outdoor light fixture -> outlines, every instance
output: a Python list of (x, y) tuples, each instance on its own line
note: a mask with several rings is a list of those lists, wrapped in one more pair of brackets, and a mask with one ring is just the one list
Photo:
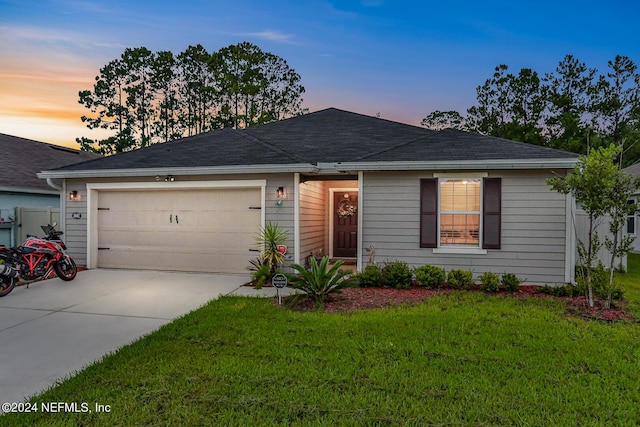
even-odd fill
[(172, 175), (167, 175), (164, 180), (166, 181), (164, 182), (173, 182), (175, 181), (175, 177)]
[(69, 199), (73, 201), (77, 201), (80, 200), (80, 195), (78, 191), (76, 190), (74, 190), (69, 193)]
[(286, 192), (285, 188), (281, 186), (277, 188), (277, 196), (276, 205), (277, 207), (281, 207), (282, 206), (282, 202), (285, 198), (286, 200)]

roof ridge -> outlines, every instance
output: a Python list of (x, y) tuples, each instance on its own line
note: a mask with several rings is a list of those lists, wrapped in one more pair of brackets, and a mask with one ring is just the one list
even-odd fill
[(385, 148), (381, 150), (369, 153), (363, 156), (357, 157), (356, 161), (364, 160), (368, 158), (403, 147), (410, 144), (426, 139), (430, 138), (434, 135), (431, 132), (436, 132), (437, 131), (432, 131), (428, 129), (424, 129), (430, 132), (431, 134), (415, 139), (403, 142), (390, 147)]
[(255, 136), (248, 133), (247, 131), (249, 128), (244, 129), (240, 130), (236, 133), (238, 134), (246, 139), (259, 144), (266, 148), (271, 150), (279, 154), (285, 155), (291, 159), (301, 163), (309, 163), (309, 162), (298, 156), (290, 153), (283, 149), (265, 141)]

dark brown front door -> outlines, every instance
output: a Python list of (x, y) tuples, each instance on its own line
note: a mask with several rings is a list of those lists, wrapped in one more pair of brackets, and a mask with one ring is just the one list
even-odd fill
[(348, 192), (334, 192), (334, 207), (333, 256), (336, 257), (357, 257), (357, 248), (358, 214), (357, 210), (358, 202), (358, 193), (353, 190)]

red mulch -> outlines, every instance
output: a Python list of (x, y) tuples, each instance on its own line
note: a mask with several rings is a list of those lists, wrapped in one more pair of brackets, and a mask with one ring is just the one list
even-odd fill
[[(450, 289), (432, 290), (415, 286), (408, 289), (381, 288), (377, 287), (365, 288), (344, 288), (341, 293), (327, 297), (322, 311), (330, 313), (350, 312), (365, 309), (373, 309), (404, 305), (416, 304), (433, 296), (451, 293)], [(625, 310), (626, 305), (618, 301), (616, 307), (609, 309), (605, 309), (600, 302), (596, 302), (595, 307), (589, 308), (585, 297), (556, 297), (540, 292), (541, 287), (533, 285), (521, 285), (518, 291), (512, 293), (501, 291), (494, 294), (511, 296), (515, 298), (533, 297), (542, 298), (554, 298), (566, 302), (568, 314), (588, 319), (607, 321), (634, 321), (638, 320)], [(310, 300), (301, 300), (294, 309), (300, 311), (318, 310)]]

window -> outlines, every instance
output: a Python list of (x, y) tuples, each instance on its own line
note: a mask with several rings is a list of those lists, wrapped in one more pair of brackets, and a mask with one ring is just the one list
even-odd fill
[(501, 243), (501, 178), (447, 178), (421, 179), (421, 220), (420, 247), (427, 248), (467, 248), (500, 249)]
[(462, 245), (479, 246), (480, 210), (480, 195), (481, 179), (475, 179), (463, 180), (459, 179), (442, 179), (439, 184), (440, 188), (439, 223), (440, 245)]
[[(635, 220), (636, 216), (634, 211), (627, 216), (627, 233), (631, 235), (635, 235)], [(635, 205), (635, 200), (630, 199), (627, 202), (631, 210), (631, 205)]]

